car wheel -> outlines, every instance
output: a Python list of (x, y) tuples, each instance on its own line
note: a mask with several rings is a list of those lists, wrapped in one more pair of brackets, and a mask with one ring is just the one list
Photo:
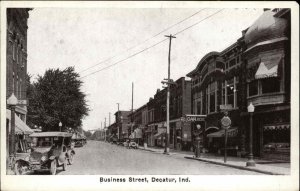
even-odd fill
[(21, 163), (17, 161), (14, 165), (14, 171), (15, 175), (23, 175), (24, 173), (24, 171), (22, 167), (23, 167)]
[(63, 171), (66, 171), (67, 165), (67, 160), (66, 158), (63, 164)]
[(72, 153), (71, 153), (68, 159), (69, 165), (72, 165), (73, 163), (73, 157), (74, 157)]
[(50, 174), (52, 175), (56, 175), (57, 163), (55, 158), (51, 163), (50, 168)]

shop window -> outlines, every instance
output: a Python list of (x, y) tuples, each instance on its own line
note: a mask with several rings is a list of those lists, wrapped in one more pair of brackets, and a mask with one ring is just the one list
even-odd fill
[(262, 94), (269, 93), (281, 92), (280, 91), (280, 79), (278, 78), (267, 78), (269, 79), (265, 79), (261, 80)]
[(251, 96), (258, 95), (258, 81), (256, 80), (252, 81), (251, 81), (248, 86), (248, 95)]
[(201, 102), (199, 100), (197, 103), (197, 113), (195, 114), (199, 115), (201, 110)]

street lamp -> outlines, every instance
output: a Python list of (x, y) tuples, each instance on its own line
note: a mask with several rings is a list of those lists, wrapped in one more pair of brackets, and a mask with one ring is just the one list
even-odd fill
[(59, 123), (60, 133), (61, 131), (62, 123), (60, 121)]
[(253, 158), (253, 115), (255, 107), (254, 106), (251, 101), (248, 107), (247, 108), (250, 116), (250, 120), (249, 137), (249, 156), (248, 160), (246, 164), (246, 166), (253, 167), (255, 166), (255, 162)]
[(11, 108), (11, 131), (10, 136), (11, 134), (10, 151), (10, 156), (14, 156), (15, 152), (15, 109), (18, 102), (18, 100), (14, 94), (13, 92), (12, 95), (8, 98), (7, 103)]

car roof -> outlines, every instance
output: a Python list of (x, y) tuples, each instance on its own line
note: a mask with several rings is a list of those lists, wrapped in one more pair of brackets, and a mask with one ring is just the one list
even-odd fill
[(33, 133), (29, 136), (32, 137), (71, 137), (72, 135), (71, 133), (65, 132), (35, 132), (37, 133)]

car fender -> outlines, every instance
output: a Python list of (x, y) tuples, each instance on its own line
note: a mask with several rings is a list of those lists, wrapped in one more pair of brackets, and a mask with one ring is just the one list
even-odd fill
[(30, 165), (29, 161), (26, 161), (22, 159), (19, 159), (14, 162), (17, 163), (17, 162), (22, 164), (22, 166), (30, 166)]

